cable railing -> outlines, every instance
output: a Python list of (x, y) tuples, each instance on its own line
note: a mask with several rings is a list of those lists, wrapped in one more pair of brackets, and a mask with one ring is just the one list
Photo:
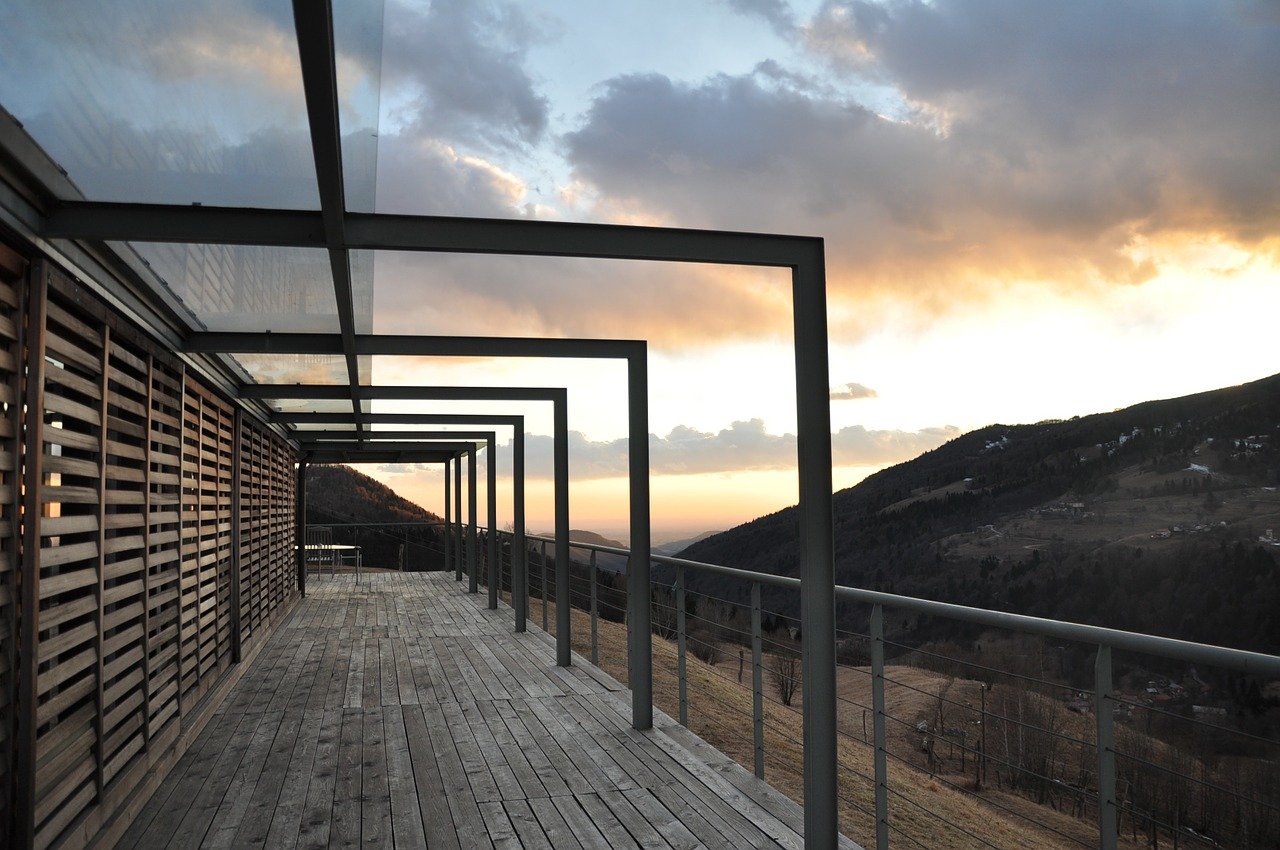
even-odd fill
[[(1182, 665), (1198, 680), (1211, 668), (1246, 677), (1280, 678), (1277, 656), (840, 586), (835, 597), (866, 609), (865, 629), (837, 629), (837, 736), (830, 744), (838, 754), (842, 830), (869, 845), (985, 847), (1029, 846), (1273, 847), (1280, 843), (1280, 742), (1217, 713), (1225, 697), (1206, 691), (1203, 716), (1189, 711), (1195, 700), (1173, 703), (1136, 696), (1133, 682), (1155, 676), (1157, 695), (1176, 691), (1168, 671)], [(804, 636), (795, 634), (796, 616), (762, 604), (764, 588), (798, 591), (799, 579), (655, 555), (651, 562), (666, 572), (651, 581), (651, 628), (655, 635), (652, 692), (660, 708), (793, 798), (799, 797)], [(627, 549), (574, 541), (567, 598), (582, 624), (572, 626), (574, 647), (625, 682), (633, 668), (626, 658), (603, 657), (604, 632), (631, 622), (624, 576), (598, 567), (599, 554), (630, 556)], [(1002, 650), (979, 655), (896, 637), (906, 620), (945, 619), (977, 631), (1027, 636), (1037, 647), (1024, 653)], [(548, 613), (559, 601), (552, 538), (526, 534), (527, 611), (554, 635), (556, 619)], [(498, 532), (495, 578), (500, 598), (512, 601), (514, 559), (510, 533)], [(738, 600), (689, 586), (693, 574), (719, 577), (723, 588), (746, 585)], [(486, 545), (475, 550), (480, 583), (490, 584)], [(1063, 658), (1086, 655), (1090, 671), (1072, 672)]]
[[(1025, 846), (1021, 834), (1041, 835), (1043, 846), (1274, 847), (1280, 839), (1280, 742), (1232, 724), (1211, 705), (1173, 710), (1133, 693), (1132, 681), (1152, 674), (1167, 691), (1169, 678), (1130, 658), (1115, 666), (1114, 652), (1280, 678), (1280, 661), (1275, 656), (838, 586), (836, 596), (870, 608), (865, 629), (837, 629), (838, 791), (842, 830), (878, 848), (901, 845), (971, 847)], [(803, 635), (795, 635), (796, 616), (762, 604), (763, 587), (797, 588), (799, 580), (656, 555), (652, 562), (670, 573), (651, 581), (651, 629), (663, 642), (655, 643), (654, 700), (686, 726), (796, 799), (801, 789), (801, 729)], [(498, 531), (490, 564), (487, 529), (452, 528), (430, 546), (458, 579), (474, 570), (477, 582), (556, 633), (550, 610), (559, 600), (551, 538), (526, 534), (526, 606), (518, 606), (512, 535)], [(581, 618), (575, 648), (625, 682), (631, 673), (628, 658), (602, 657), (604, 631), (630, 622), (624, 576), (598, 567), (598, 554), (630, 555), (626, 549), (574, 541), (567, 600)], [(890, 639), (886, 614), (933, 617), (1084, 646), (1092, 653), (1092, 682), (1067, 676), (1064, 645), (974, 658), (941, 647)], [(694, 571), (747, 584), (746, 602), (688, 587)], [(1044, 671), (1053, 657), (1060, 659), (1057, 678)], [(1211, 751), (1205, 737), (1229, 739)]]

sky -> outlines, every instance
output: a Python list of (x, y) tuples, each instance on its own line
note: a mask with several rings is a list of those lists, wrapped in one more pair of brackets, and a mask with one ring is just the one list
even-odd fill
[[(1183, 0), (788, 2), (784, 0), (360, 2), (337, 4), (338, 60), (349, 205), (376, 211), (649, 224), (818, 235), (826, 241), (834, 478), (840, 488), (979, 426), (1061, 418), (1253, 380), (1280, 371), (1273, 338), (1280, 309), (1280, 6), (1274, 3)], [(789, 282), (782, 270), (619, 262), (384, 253), (361, 259), (356, 304), (372, 332), (636, 338), (649, 341), (654, 538), (725, 528), (795, 503), (795, 400)], [(316, 201), (288, 4), (274, 0), (121, 0), (130, 13), (104, 19), (0, 0), (0, 99), (95, 198), (315, 207)], [(568, 386), (573, 525), (625, 537), (625, 372), (618, 362), (372, 359), (374, 383)], [(211, 328), (266, 318), (275, 329), (330, 329), (336, 313), (323, 285), (323, 257), (294, 255), (263, 279), (259, 303), (229, 307), (206, 269), (275, 262), (248, 248), (201, 256), (141, 248), (180, 300)], [(488, 408), (527, 413), (530, 448), (529, 526), (550, 528), (550, 409), (536, 404)], [(439, 470), (392, 466), (364, 470), (437, 512), (442, 491)], [(249, 363), (253, 374), (317, 379), (341, 365), (317, 358), (305, 364)], [(45, 40), (66, 52), (57, 77), (12, 82), (28, 56), (49, 56)], [(89, 139), (134, 142), (152, 161), (126, 167)], [(509, 521), (509, 488), (500, 487), (500, 524)], [(140, 199), (139, 168), (155, 169)], [(479, 405), (433, 405), (440, 411), (480, 410)], [(376, 410), (424, 409), (389, 402)]]

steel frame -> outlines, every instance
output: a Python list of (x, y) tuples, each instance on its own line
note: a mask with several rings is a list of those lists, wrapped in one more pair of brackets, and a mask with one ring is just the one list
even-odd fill
[[(294, 13), (321, 206), (314, 211), (67, 202), (45, 208), (38, 236), (45, 238), (287, 246), (325, 248), (329, 253), (340, 327), (337, 335), (304, 335), (306, 352), (341, 354), (346, 361), (350, 388), (359, 386), (358, 357), (363, 354), (431, 354), (475, 345), (467, 340), (436, 341), (435, 351), (411, 351), (413, 337), (383, 338), (356, 335), (351, 290), (349, 251), (358, 249), (580, 257), (783, 267), (791, 269), (796, 373), (800, 528), (801, 628), (805, 638), (804, 675), (805, 843), (811, 847), (833, 847), (837, 838), (836, 813), (834, 599), (830, 426), (826, 332), (825, 261), (821, 238), (596, 224), (352, 213), (345, 209), (331, 3), (294, 0)], [(637, 353), (622, 355), (628, 361), (632, 553), (628, 583), (632, 610), (630, 640), (634, 727), (642, 729), (652, 726), (648, 575), (649, 553), (647, 370), (642, 342)], [(488, 356), (588, 356), (552, 354), (564, 340), (523, 340), (524, 355), (489, 352)], [(188, 340), (187, 352), (235, 352), (209, 335), (198, 334)], [(351, 389), (353, 418), (358, 435), (363, 427), (357, 390)], [(266, 351), (284, 350), (260, 340)]]
[[(553, 406), (553, 460), (556, 554), (556, 591), (557, 617), (556, 654), (558, 667), (572, 664), (569, 517), (569, 473), (567, 392), (566, 388), (530, 387), (458, 387), (411, 385), (361, 385), (350, 388), (351, 396), (358, 400), (550, 402)], [(347, 397), (347, 388), (335, 385), (245, 384), (240, 389), (242, 397), (260, 400), (283, 399), (338, 399)], [(513, 509), (513, 522), (519, 526), (521, 539), (524, 533), (523, 484), (524, 435), (522, 426), (513, 439), (513, 451), (518, 452), (521, 478), (517, 486), (521, 495), (518, 515)], [(489, 529), (495, 529), (495, 474), (492, 461), (488, 467)], [(527, 579), (525, 552), (522, 539), (513, 556), (513, 586), (517, 572), (523, 581)], [(497, 608), (497, 588), (491, 581), (488, 590), (488, 604), (491, 609)], [(496, 540), (491, 532), (488, 539), (488, 554), (491, 564), (496, 557)], [(412, 431), (398, 431), (395, 439), (410, 440), (420, 436)], [(383, 432), (370, 432), (366, 435), (343, 435), (378, 440), (383, 438)], [(271, 418), (283, 425), (287, 420), (280, 414)], [(303, 431), (293, 435), (305, 446)], [(358, 442), (350, 450), (363, 451)], [(524, 620), (519, 617), (520, 630), (524, 630)], [(346, 416), (335, 421), (347, 422)], [(494, 447), (490, 442), (491, 459)], [(319, 421), (311, 416), (307, 421)]]

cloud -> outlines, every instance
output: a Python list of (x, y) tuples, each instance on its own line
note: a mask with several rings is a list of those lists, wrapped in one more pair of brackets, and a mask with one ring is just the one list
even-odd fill
[[(804, 45), (847, 82), (841, 95), (794, 84), (778, 73), (725, 74), (690, 83), (651, 73), (606, 80), (578, 128), (565, 136), (565, 150), (577, 179), (604, 196), (681, 225), (826, 235), (829, 277), (835, 300), (887, 293), (936, 309), (977, 294), (995, 295), (1006, 282), (1034, 282), (1068, 289), (1127, 284), (1149, 278), (1157, 266), (1133, 254), (1133, 245), (1204, 233), (1262, 251), (1280, 228), (1280, 175), (1269, 140), (1280, 136), (1274, 93), (1280, 86), (1280, 17), (1264, 5), (1193, 0), (1046, 4), (968, 0), (900, 1), (881, 4), (827, 2), (804, 28)], [(868, 86), (892, 93), (893, 109), (861, 99)]]
[(858, 383), (848, 383), (843, 385), (843, 389), (838, 387), (831, 390), (829, 396), (831, 400), (851, 400), (871, 398), (878, 398), (878, 391)]
[(724, 0), (729, 7), (745, 15), (759, 17), (766, 21), (775, 31), (784, 36), (789, 36), (795, 31), (796, 27), (794, 12), (785, 0)]
[(383, 83), (396, 102), (391, 121), (404, 127), (402, 132), (481, 147), (506, 148), (539, 142), (548, 125), (549, 102), (537, 89), (524, 64), (530, 47), (545, 37), (537, 23), (516, 4), (491, 0), (485, 2), (412, 4), (401, 1), (387, 4), (383, 53)]
[[(705, 432), (679, 425), (664, 437), (650, 434), (650, 469), (654, 475), (677, 475), (734, 472), (738, 471), (792, 469), (796, 464), (797, 442), (794, 434), (770, 434), (760, 418), (736, 422), (718, 432)], [(950, 426), (913, 431), (891, 430), (869, 430), (862, 426), (849, 426), (832, 434), (833, 463), (838, 466), (864, 466), (889, 464), (911, 459), (959, 435), (961, 431)], [(570, 473), (576, 480), (621, 477), (627, 476), (628, 440), (591, 441), (578, 431), (569, 432)], [(526, 435), (527, 474), (532, 477), (549, 477), (552, 471), (554, 442), (549, 435)]]

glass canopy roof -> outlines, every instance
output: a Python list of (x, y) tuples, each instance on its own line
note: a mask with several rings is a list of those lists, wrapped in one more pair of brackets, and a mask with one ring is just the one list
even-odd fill
[[(0, 0), (0, 103), (75, 187), (58, 200), (319, 210), (320, 198), (292, 4), (284, 0), (120, 0), (107, 10), (92, 4)], [(163, 282), (162, 300), (174, 303), (192, 331), (340, 332), (340, 323), (328, 253), (324, 249), (132, 243), (131, 247)], [(376, 181), (383, 0), (351, 0), (333, 5), (345, 198), (348, 211), (373, 211)], [(345, 382), (348, 374), (342, 357), (237, 356), (236, 360), (252, 379)], [(373, 257), (369, 251), (350, 251), (354, 333), (372, 330)], [(360, 379), (368, 382), (367, 358), (360, 358)]]

